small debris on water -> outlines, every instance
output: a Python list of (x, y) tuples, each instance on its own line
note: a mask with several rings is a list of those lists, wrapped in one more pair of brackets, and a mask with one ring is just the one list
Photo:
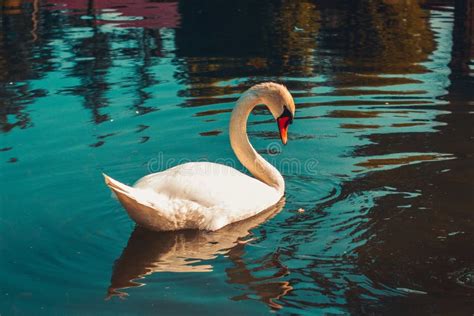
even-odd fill
[(396, 288), (397, 290), (405, 292), (411, 294), (416, 294), (425, 295), (429, 293), (426, 292), (417, 290), (406, 288)]
[(151, 138), (149, 136), (142, 136), (139, 142), (142, 143), (148, 142), (147, 141)]
[(468, 271), (459, 276), (456, 280), (457, 283), (465, 287), (472, 288), (474, 289), (474, 271)]
[(99, 141), (93, 144), (90, 144), (89, 147), (94, 147), (96, 148), (101, 146), (105, 144), (105, 142), (103, 141)]
[(116, 135), (116, 133), (110, 133), (106, 134), (97, 136), (98, 139), (104, 139), (108, 137), (110, 137)]
[(302, 208), (299, 208), (298, 211), (299, 213), (303, 213), (306, 211)]
[(137, 126), (136, 134), (137, 133), (142, 132), (144, 130), (150, 127), (151, 126), (141, 124)]

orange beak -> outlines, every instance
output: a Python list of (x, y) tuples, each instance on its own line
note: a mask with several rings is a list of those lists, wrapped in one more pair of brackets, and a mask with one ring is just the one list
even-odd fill
[(280, 134), (280, 137), (283, 144), (286, 145), (288, 138), (287, 133), (289, 124), (293, 121), (292, 120), (291, 116), (280, 116), (277, 120), (277, 122)]

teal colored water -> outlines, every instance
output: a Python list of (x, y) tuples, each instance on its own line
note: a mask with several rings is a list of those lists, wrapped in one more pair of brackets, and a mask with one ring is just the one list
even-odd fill
[[(0, 18), (0, 315), (122, 314), (303, 314), (472, 314), (474, 307), (474, 217), (472, 213), (474, 191), (472, 2), (397, 1), (349, 3), (334, 1), (240, 1), (232, 4), (215, 1), (120, 1), (3, 0)], [(286, 203), (279, 212), (214, 233), (199, 232), (155, 233), (137, 228), (103, 182), (102, 171), (125, 183), (186, 161), (228, 161), (240, 169), (228, 142), (229, 113), (239, 95), (254, 83), (271, 80), (286, 84), (297, 104), (296, 121), (290, 126), (288, 146), (281, 147), (276, 124), (262, 107), (251, 116), (248, 127), (252, 145), (283, 172), (286, 182)]]

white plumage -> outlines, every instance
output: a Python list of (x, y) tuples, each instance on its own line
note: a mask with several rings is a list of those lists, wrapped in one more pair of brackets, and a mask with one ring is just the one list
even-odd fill
[[(280, 173), (257, 153), (249, 143), (246, 131), (247, 118), (253, 108), (258, 104), (265, 104), (276, 118), (280, 118), (287, 108), (293, 116), (294, 110), (293, 98), (285, 87), (274, 83), (265, 83), (254, 86), (242, 95), (233, 111), (230, 124), (230, 137), (232, 148), (241, 162), (256, 178), (251, 177), (229, 166), (208, 162), (193, 162), (180, 165), (161, 172), (148, 175), (138, 180), (132, 188), (104, 175), (106, 183), (116, 195), (130, 216), (137, 224), (153, 230), (163, 231), (189, 229), (217, 230), (227, 225), (253, 216), (277, 204), (284, 194), (284, 181)], [(286, 138), (287, 123), (283, 132)]]

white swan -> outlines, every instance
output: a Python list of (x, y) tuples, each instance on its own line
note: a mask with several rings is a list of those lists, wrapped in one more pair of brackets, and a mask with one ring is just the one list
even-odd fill
[(197, 229), (215, 231), (229, 224), (251, 217), (275, 205), (284, 196), (285, 182), (279, 171), (258, 154), (249, 142), (246, 129), (248, 116), (256, 105), (265, 104), (277, 122), (283, 144), (287, 143), (287, 129), (293, 118), (295, 110), (294, 100), (286, 87), (275, 83), (263, 83), (254, 86), (245, 92), (239, 99), (231, 115), (229, 131), (231, 145), (238, 159), (251, 172), (255, 179), (229, 166), (208, 162), (195, 162), (179, 165), (164, 171), (148, 175), (138, 180), (132, 188), (105, 175), (105, 182), (116, 195), (132, 219), (138, 224), (152, 230), (163, 231), (186, 229)]

